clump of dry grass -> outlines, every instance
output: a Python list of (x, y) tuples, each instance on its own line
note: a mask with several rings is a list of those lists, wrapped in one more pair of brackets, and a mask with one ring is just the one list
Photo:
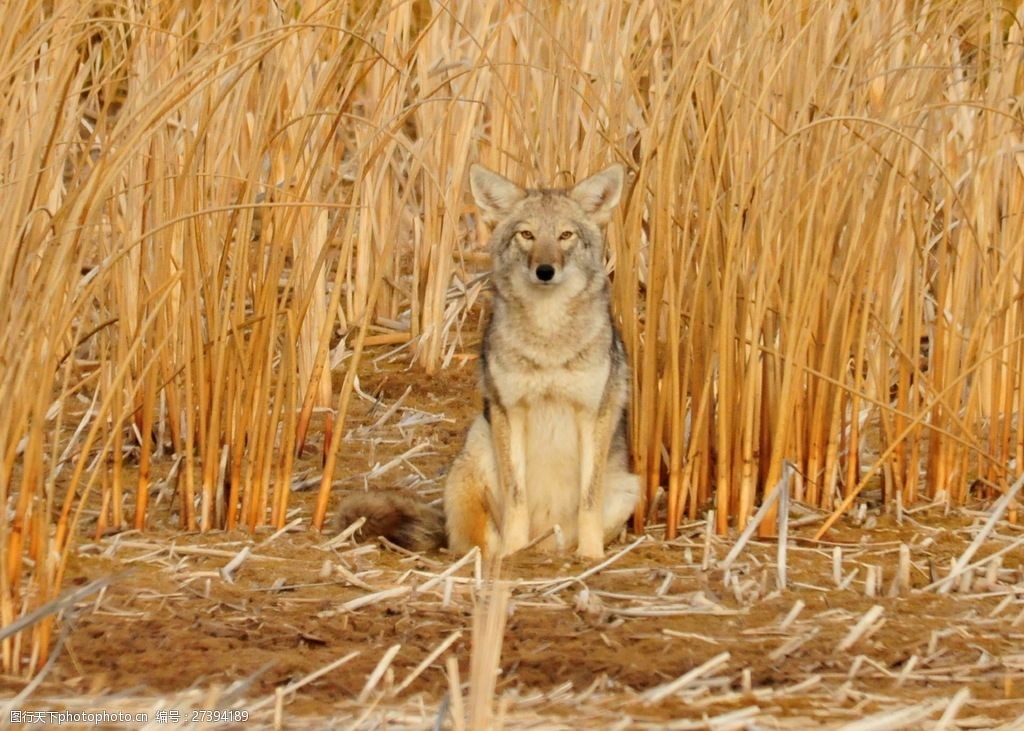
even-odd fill
[[(182, 528), (284, 526), (294, 454), (321, 433), (326, 465), (313, 525), (324, 521), (343, 422), (364, 346), (405, 343), (427, 373), (445, 366), (471, 335), (462, 327), (485, 287), (482, 233), (466, 215), (465, 170), (473, 158), (531, 184), (562, 185), (613, 160), (632, 169), (633, 192), (610, 228), (617, 310), (635, 366), (632, 441), (650, 500), (660, 484), (668, 487), (668, 535), (714, 500), (718, 531), (744, 526), (764, 488), (778, 483), (784, 459), (795, 464), (794, 497), (839, 513), (878, 475), (886, 497), (945, 494), (962, 501), (972, 481), (1000, 492), (1024, 459), (1024, 441), (1014, 416), (1024, 408), (1020, 365), (1024, 356), (1021, 8), (998, 2), (673, 3), (287, 3), (120, 4), (23, 1), (9, 10), (0, 47), (2, 230), (0, 234), (0, 395), (7, 408), (1, 427), (0, 624), (54, 598), (82, 510), (95, 496), (101, 515), (95, 530), (145, 525), (155, 463), (172, 453)], [(47, 653), (51, 627), (46, 620), (0, 646), (5, 672), (36, 670)], [(332, 395), (330, 370), (346, 373), (340, 391)]]

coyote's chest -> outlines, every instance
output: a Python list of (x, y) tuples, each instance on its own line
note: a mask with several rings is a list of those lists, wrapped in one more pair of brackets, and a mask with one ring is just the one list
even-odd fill
[(610, 370), (610, 362), (605, 361), (572, 366), (537, 368), (517, 363), (509, 365), (497, 364), (492, 368), (492, 378), (502, 404), (509, 408), (521, 408), (528, 411), (540, 408), (546, 410), (557, 403), (568, 407), (568, 418), (572, 418), (573, 410), (597, 411)]
[(596, 411), (601, 401), (611, 370), (611, 323), (601, 315), (561, 321), (554, 317), (542, 319), (549, 328), (545, 329), (536, 324), (513, 321), (500, 323), (494, 349), (488, 365), (491, 382), (502, 404), (507, 408), (531, 409), (540, 406), (548, 407), (556, 403), (567, 405), (571, 410)]

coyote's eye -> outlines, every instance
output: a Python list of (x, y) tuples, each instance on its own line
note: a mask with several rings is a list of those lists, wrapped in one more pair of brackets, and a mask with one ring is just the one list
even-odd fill
[(527, 230), (522, 230), (518, 232), (519, 236), (525, 240), (534, 240), (534, 235), (531, 231)]
[(570, 239), (574, 235), (572, 231), (564, 231), (559, 235), (560, 240), (566, 240)]

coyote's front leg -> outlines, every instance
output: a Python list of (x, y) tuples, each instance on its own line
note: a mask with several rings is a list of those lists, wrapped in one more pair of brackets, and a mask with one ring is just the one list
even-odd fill
[(526, 546), (529, 541), (529, 514), (526, 491), (526, 449), (525, 440), (526, 420), (524, 410), (518, 407), (506, 409), (502, 406), (491, 408), (492, 422), (492, 434), (502, 501), (501, 531), (502, 539), (501, 555), (508, 555)]
[(604, 554), (604, 473), (608, 458), (613, 428), (613, 416), (617, 411), (606, 393), (596, 414), (583, 408), (576, 409), (576, 417), (580, 462), (580, 471), (577, 554), (583, 559), (601, 559)]

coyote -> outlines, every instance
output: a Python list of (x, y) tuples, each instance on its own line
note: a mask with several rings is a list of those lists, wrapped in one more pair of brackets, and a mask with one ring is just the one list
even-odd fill
[[(624, 348), (610, 312), (609, 282), (604, 267), (605, 241), (602, 230), (622, 194), (623, 168), (616, 164), (566, 190), (528, 190), (477, 164), (470, 169), (471, 190), (481, 215), (491, 226), (493, 309), (484, 337), (480, 358), (483, 411), (470, 426), (464, 447), (449, 471), (444, 490), (444, 526), (449, 548), (462, 553), (477, 545), (486, 555), (514, 553), (559, 524), (567, 543), (576, 545), (578, 556), (590, 560), (603, 556), (605, 543), (620, 533), (639, 497), (639, 478), (630, 471), (626, 432), (630, 372)], [(410, 548), (423, 549), (439, 542), (441, 514), (425, 515), (423, 507), (385, 494), (352, 499), (342, 505), (338, 522), (346, 525), (362, 514), (368, 518), (365, 532), (387, 533), (387, 527), (404, 526), (404, 533), (395, 536)], [(540, 547), (550, 548), (555, 538), (547, 537)]]

